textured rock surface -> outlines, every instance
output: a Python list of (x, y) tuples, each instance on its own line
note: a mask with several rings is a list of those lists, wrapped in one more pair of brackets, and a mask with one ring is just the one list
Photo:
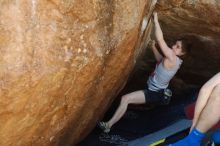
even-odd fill
[(135, 63), (136, 59), (141, 52), (142, 48), (146, 45), (151, 26), (146, 24), (153, 5), (151, 1), (141, 0), (116, 0), (112, 1), (94, 0), (51, 0), (47, 1), (43, 0), (18, 0), (14, 1), (10, 0), (0, 0), (0, 146), (42, 146), (57, 145), (61, 146), (74, 144), (84, 137), (95, 125), (97, 120), (102, 116), (114, 97), (124, 85)]

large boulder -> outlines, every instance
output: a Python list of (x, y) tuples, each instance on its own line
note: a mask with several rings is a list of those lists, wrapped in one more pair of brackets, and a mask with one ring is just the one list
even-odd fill
[(123, 87), (127, 79), (135, 64), (136, 60), (148, 41), (149, 36), (152, 24), (148, 21), (155, 3), (151, 1), (141, 0), (72, 0), (52, 0), (48, 1), (44, 0), (18, 0), (14, 1), (8, 0), (1, 0), (0, 3), (0, 110), (0, 146), (44, 146), (55, 145), (62, 146), (75, 144), (89, 133), (95, 125), (98, 119), (101, 118), (116, 95)]

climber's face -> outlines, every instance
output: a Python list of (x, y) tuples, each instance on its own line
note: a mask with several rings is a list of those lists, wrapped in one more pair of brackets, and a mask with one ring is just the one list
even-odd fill
[(185, 54), (183, 53), (182, 48), (182, 41), (179, 40), (177, 41), (176, 42), (172, 47), (172, 49), (177, 56), (181, 56)]

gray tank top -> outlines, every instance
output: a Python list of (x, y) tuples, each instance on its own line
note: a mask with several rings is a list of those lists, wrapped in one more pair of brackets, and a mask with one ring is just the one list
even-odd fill
[(162, 63), (162, 61), (158, 64), (156, 66), (155, 70), (149, 78), (147, 82), (148, 86), (148, 89), (153, 91), (157, 91), (162, 89), (166, 89), (168, 86), (170, 81), (176, 73), (180, 67), (182, 63), (182, 61), (178, 56), (177, 59), (175, 67), (173, 67), (173, 68), (169, 70), (165, 69)]

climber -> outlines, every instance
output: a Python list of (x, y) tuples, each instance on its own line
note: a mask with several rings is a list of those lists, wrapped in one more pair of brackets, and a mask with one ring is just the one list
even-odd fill
[[(200, 146), (200, 143), (203, 138), (204, 137), (206, 132), (218, 123), (220, 119), (220, 72), (213, 77), (206, 83), (204, 84), (200, 90), (196, 104), (195, 109), (193, 121), (189, 135), (183, 139), (173, 144), (168, 145), (171, 146)], [(216, 139), (215, 139), (215, 141), (220, 141)]]
[(158, 16), (156, 12), (153, 14), (154, 18), (154, 25), (155, 29), (154, 31), (157, 42), (160, 48), (163, 55), (160, 54), (157, 48), (153, 42), (152, 45), (152, 50), (157, 61), (158, 62), (154, 71), (148, 79), (146, 87), (144, 90), (141, 90), (130, 93), (123, 96), (122, 97), (120, 104), (118, 108), (113, 116), (109, 121), (105, 122), (99, 122), (98, 125), (105, 133), (109, 132), (111, 127), (118, 121), (119, 121), (126, 111), (127, 109), (128, 104), (142, 104), (146, 103), (155, 104), (168, 104), (172, 93), (171, 91), (167, 89), (168, 86), (170, 81), (176, 73), (180, 67), (182, 63), (182, 59), (179, 58), (182, 57), (186, 55), (189, 51), (190, 46), (190, 42), (186, 38), (178, 39), (174, 45), (170, 48), (164, 40), (162, 31), (158, 21)]

